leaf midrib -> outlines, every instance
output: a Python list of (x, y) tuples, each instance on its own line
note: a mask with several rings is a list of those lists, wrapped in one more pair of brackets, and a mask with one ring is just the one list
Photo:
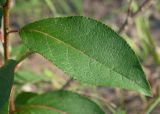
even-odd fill
[(101, 65), (114, 72), (118, 74), (123, 78), (125, 77), (127, 80), (132, 81), (133, 84), (136, 84), (141, 87), (143, 86), (141, 85), (135, 81), (133, 80), (132, 80), (126, 76), (119, 72), (118, 72), (112, 68), (109, 67), (103, 64), (94, 58), (93, 58), (86, 54), (82, 51), (67, 43), (54, 37), (51, 35), (42, 31), (34, 29), (27, 29), (29, 30), (25, 30), (32, 33), (33, 32), (39, 33), (45, 36), (47, 36), (54, 39), (56, 42), (60, 42), (61, 43), (65, 45), (63, 46), (69, 47), (73, 49), (86, 56), (95, 61)]

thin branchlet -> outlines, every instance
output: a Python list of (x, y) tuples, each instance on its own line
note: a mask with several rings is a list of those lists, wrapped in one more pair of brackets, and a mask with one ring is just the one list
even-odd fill
[(143, 9), (144, 9), (148, 6), (150, 6), (150, 4), (151, 4), (153, 0), (146, 0), (141, 4), (136, 12), (131, 12), (131, 10), (130, 5), (132, 0), (130, 0), (129, 7), (127, 12), (127, 16), (125, 21), (124, 22), (120, 27), (118, 31), (118, 33), (122, 33), (125, 29), (127, 25), (128, 27), (129, 22), (129, 18), (131, 22)]

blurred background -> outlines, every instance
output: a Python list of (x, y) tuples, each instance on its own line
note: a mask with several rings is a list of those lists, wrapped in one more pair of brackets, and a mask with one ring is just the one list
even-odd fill
[[(148, 79), (152, 87), (153, 97), (147, 97), (135, 92), (131, 91), (121, 90), (108, 87), (96, 87), (88, 85), (82, 84), (78, 82), (71, 79), (55, 66), (41, 56), (37, 54), (33, 54), (23, 61), (19, 69), (16, 73), (15, 78), (15, 95), (23, 91), (30, 92), (42, 93), (46, 91), (61, 89), (62, 88), (76, 92), (86, 96), (92, 99), (96, 102), (105, 110), (106, 114), (160, 114), (160, 50), (160, 0), (14, 0), (13, 6), (11, 10), (10, 23), (12, 29), (18, 29), (22, 27), (26, 24), (35, 21), (46, 18), (53, 17), (80, 15), (87, 16), (101, 21), (109, 26), (120, 34), (128, 43), (136, 53), (142, 65)], [(11, 53), (11, 57), (15, 58), (22, 55), (25, 49), (21, 42), (18, 34), (12, 34), (10, 51)]]

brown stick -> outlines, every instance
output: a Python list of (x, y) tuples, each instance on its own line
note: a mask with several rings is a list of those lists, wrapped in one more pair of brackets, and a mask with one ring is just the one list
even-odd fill
[(137, 11), (133, 13), (130, 15), (129, 16), (130, 11), (129, 13), (130, 9), (128, 10), (128, 14), (126, 19), (119, 29), (118, 32), (118, 33), (122, 33), (125, 29), (125, 28), (129, 23), (129, 18), (132, 19), (136, 17), (142, 10), (143, 9), (151, 3), (151, 1), (154, 1), (152, 0), (145, 0), (140, 6)]
[[(4, 40), (3, 46), (4, 50), (4, 61), (6, 62), (8, 60), (9, 56), (9, 52), (8, 48), (9, 44), (9, 38), (8, 40), (9, 34), (9, 23), (10, 9), (12, 1), (13, 0), (6, 0), (6, 2), (3, 7), (3, 26)], [(14, 87), (12, 87), (9, 100), (9, 114), (13, 114), (15, 108), (14, 105)]]
[(3, 45), (4, 49), (4, 60), (7, 61), (9, 56), (8, 45), (8, 37), (9, 33), (8, 35), (9, 25), (9, 16), (10, 8), (12, 0), (6, 0), (6, 2), (4, 6), (3, 7), (3, 22), (4, 28), (3, 26), (4, 36), (4, 41)]
[(67, 80), (67, 82), (63, 85), (61, 89), (65, 89), (69, 87), (72, 82), (74, 81), (73, 78), (69, 78), (71, 79)]
[(15, 109), (14, 98), (14, 94), (15, 86), (13, 85), (11, 90), (9, 102), (9, 114), (14, 114)]
[(18, 30), (11, 30), (7, 32), (9, 33), (8, 34), (12, 33), (16, 33), (20, 31)]

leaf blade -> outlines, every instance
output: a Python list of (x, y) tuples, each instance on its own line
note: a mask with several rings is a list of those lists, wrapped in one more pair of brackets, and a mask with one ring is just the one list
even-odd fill
[(16, 63), (15, 61), (11, 60), (9, 61), (5, 64), (5, 65), (0, 68), (0, 109), (2, 108), (5, 103), (6, 103), (9, 98), (10, 93), (13, 83), (14, 75), (13, 77), (14, 70)]
[(0, 5), (3, 6), (5, 4), (6, 0), (0, 0)]
[(15, 100), (15, 104), (16, 108), (20, 107), (21, 105), (25, 105), (28, 101), (30, 99), (33, 97), (37, 96), (39, 94), (28, 92), (23, 92), (21, 93), (17, 96)]
[[(116, 33), (112, 29), (105, 25), (95, 20), (85, 17), (78, 16), (74, 17), (52, 18), (39, 21), (28, 25), (22, 28), (20, 32), (22, 39), (29, 49), (40, 54), (62, 69), (68, 74), (79, 81), (95, 85), (102, 85), (122, 88), (134, 90), (138, 91), (147, 95), (150, 95), (150, 88), (149, 84), (146, 79), (143, 71), (136, 55), (124, 40)], [(98, 78), (94, 77), (98, 75)]]
[(87, 98), (72, 92), (60, 90), (58, 91), (46, 93), (36, 97), (30, 99), (27, 104), (26, 104), (19, 109), (20, 111), (16, 113), (19, 114), (23, 114), (31, 112), (33, 113), (44, 114), (44, 113), (47, 114), (104, 114), (104, 113), (99, 107), (99, 106)]

